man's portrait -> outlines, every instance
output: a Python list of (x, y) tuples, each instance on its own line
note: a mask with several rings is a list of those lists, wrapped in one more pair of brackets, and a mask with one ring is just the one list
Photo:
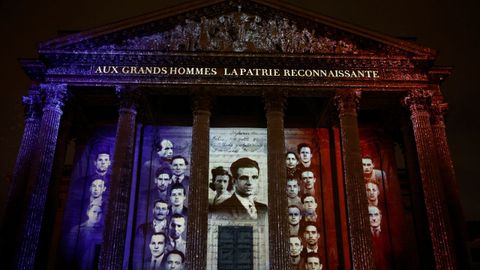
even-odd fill
[(154, 171), (159, 168), (170, 167), (173, 154), (173, 149), (174, 145), (171, 140), (165, 138), (158, 141), (155, 141), (153, 145), (153, 150), (155, 154), (152, 160), (146, 161), (144, 164), (144, 169), (148, 170), (150, 169)]
[(363, 156), (362, 159), (363, 173), (365, 182), (370, 182), (381, 183), (384, 181), (386, 181), (386, 177), (385, 173), (381, 170), (375, 169), (375, 165), (371, 156)]
[(235, 192), (231, 197), (213, 208), (213, 212), (224, 214), (230, 218), (237, 219), (250, 220), (248, 219), (257, 220), (259, 217), (264, 218), (267, 212), (267, 206), (264, 204), (256, 201), (256, 193), (258, 189), (260, 169), (258, 163), (250, 158), (244, 157), (233, 162), (230, 168), (232, 175), (232, 180)]
[(381, 211), (378, 207), (374, 206), (368, 206), (368, 210), (369, 216), (370, 226), (372, 234), (375, 237), (379, 237), (381, 232), (381, 224), (382, 216)]
[(305, 269), (308, 270), (322, 270), (323, 268), (323, 266), (320, 261), (320, 257), (318, 253), (314, 252), (309, 252), (311, 253), (307, 253), (305, 260)]
[(287, 177), (296, 177), (298, 174), (297, 166), (299, 163), (299, 159), (296, 153), (290, 151), (286, 153), (286, 161)]
[(379, 197), (380, 193), (379, 189), (378, 184), (372, 181), (368, 181), (365, 185), (366, 190), (366, 194), (369, 206), (378, 206)]
[(103, 202), (103, 194), (104, 194), (106, 190), (105, 181), (102, 179), (95, 179), (91, 182), (90, 187), (90, 192), (89, 203), (91, 204), (95, 204), (101, 206), (102, 206)]
[(184, 255), (185, 254), (186, 248), (186, 242), (185, 237), (186, 233), (186, 220), (184, 216), (180, 214), (173, 214), (170, 221), (169, 232), (169, 239), (168, 248), (166, 248), (170, 251), (175, 250), (181, 251)]
[(182, 183), (186, 189), (187, 187), (188, 189), (189, 180), (189, 176), (185, 175), (185, 173), (187, 168), (188, 162), (185, 157), (179, 155), (177, 156), (172, 157), (171, 163), (172, 177), (172, 183)]
[(320, 233), (319, 233), (315, 222), (308, 221), (310, 222), (305, 222), (303, 228), (303, 233), (302, 233), (304, 241), (306, 244), (305, 249), (307, 253), (310, 252), (318, 252), (318, 241), (320, 238)]
[(151, 237), (149, 244), (149, 248), (151, 257), (144, 261), (144, 269), (161, 270), (165, 269), (165, 262), (166, 240), (166, 235), (163, 233), (154, 233)]
[(173, 214), (180, 214), (187, 217), (188, 211), (187, 207), (184, 204), (186, 199), (186, 195), (185, 188), (181, 183), (175, 183), (171, 185), (169, 198), (170, 200), (170, 213)]
[(303, 217), (305, 221), (312, 221), (316, 222), (317, 220), (317, 212), (316, 212), (318, 204), (317, 205), (316, 200), (314, 196), (310, 195), (305, 195), (302, 199), (304, 212), (303, 213)]
[(302, 143), (297, 146), (297, 151), (300, 158), (300, 162), (298, 166), (300, 169), (300, 171), (305, 171), (303, 170), (309, 169), (312, 164), (312, 159), (313, 155), (312, 153), (312, 149), (310, 145), (306, 143)]
[(300, 208), (302, 205), (301, 199), (299, 196), (300, 188), (298, 179), (294, 178), (288, 178), (287, 181), (287, 191), (288, 205), (298, 205)]
[(170, 252), (169, 251), (166, 262), (166, 268), (164, 269), (173, 270), (183, 270), (184, 268), (184, 259), (185, 261), (184, 253), (181, 252), (176, 250), (174, 250)]
[(93, 164), (95, 168), (95, 173), (94, 177), (98, 177), (105, 180), (107, 177), (108, 179), (107, 174), (109, 173), (109, 169), (111, 165), (111, 161), (109, 152), (104, 151), (98, 151), (96, 155), (95, 159), (93, 162)]
[(316, 178), (313, 172), (309, 170), (306, 170), (301, 173), (301, 177), (303, 186), (303, 194), (306, 195), (315, 195), (315, 186)]
[(154, 187), (151, 192), (151, 195), (150, 200), (154, 200), (159, 199), (164, 200), (168, 200), (168, 194), (169, 188), (172, 182), (171, 179), (172, 173), (170, 169), (171, 168), (159, 168), (155, 171), (154, 178)]
[(302, 259), (301, 254), (303, 249), (303, 245), (301, 240), (299, 236), (295, 236), (291, 235), (289, 238), (289, 241), (290, 261), (292, 265), (301, 265), (302, 263)]

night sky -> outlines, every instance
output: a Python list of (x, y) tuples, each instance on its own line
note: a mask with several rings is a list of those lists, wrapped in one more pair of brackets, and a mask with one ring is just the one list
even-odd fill
[[(480, 187), (480, 142), (480, 70), (476, 65), (480, 64), (480, 22), (477, 5), (477, 1), (426, 0), (422, 1), (414, 0), (393, 1), (377, 0), (354, 1), (328, 0), (290, 0), (289, 2), (302, 8), (374, 31), (396, 37), (415, 37), (418, 44), (435, 49), (440, 53), (436, 65), (454, 67), (454, 73), (443, 85), (442, 90), (449, 105), (449, 112), (446, 120), (448, 137), (465, 214), (468, 220), (480, 220), (480, 202), (478, 198)], [(2, 0), (0, 14), (2, 43), (0, 73), (2, 85), (0, 92), (0, 106), (3, 123), (0, 132), (0, 149), (5, 154), (0, 166), (0, 183), (1, 199), (5, 196), (8, 179), (12, 172), (23, 131), (24, 120), (21, 96), (26, 94), (30, 81), (21, 69), (17, 58), (36, 58), (37, 43), (56, 37), (59, 31), (78, 31), (90, 29), (124, 19), (144, 14), (187, 1), (147, 1), (103, 0), (64, 1)]]

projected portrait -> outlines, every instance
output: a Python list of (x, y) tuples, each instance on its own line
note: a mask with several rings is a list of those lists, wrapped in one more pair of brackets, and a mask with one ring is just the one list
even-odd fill
[(188, 197), (191, 148), (191, 128), (187, 127), (161, 126), (145, 126), (143, 132), (143, 139), (139, 159), (140, 174), (137, 181), (137, 187), (135, 223), (133, 230), (133, 243), (131, 251), (132, 257), (131, 264), (133, 269), (168, 269), (169, 262), (176, 267), (183, 267), (186, 250), (186, 238), (188, 214)]

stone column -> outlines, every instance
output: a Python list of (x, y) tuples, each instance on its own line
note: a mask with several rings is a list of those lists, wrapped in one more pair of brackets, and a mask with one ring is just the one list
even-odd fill
[(469, 267), (468, 256), (468, 251), (465, 245), (466, 237), (466, 232), (465, 219), (460, 201), (460, 197), (453, 164), (448, 145), (444, 119), (444, 115), (449, 106), (445, 103), (439, 101), (432, 104), (431, 115), (432, 130), (435, 144), (437, 151), (439, 165), (441, 176), (443, 180), (444, 194), (452, 223), (453, 235), (455, 236), (454, 241), (456, 252), (459, 256), (458, 257), (461, 269)]
[(67, 89), (65, 84), (42, 84), (41, 89), (46, 96), (42, 119), (38, 133), (38, 140), (34, 151), (30, 170), (29, 179), (33, 184), (32, 194), (29, 202), (21, 237), (20, 247), (17, 253), (16, 260), (16, 269), (33, 269), (38, 249), (41, 227), (44, 216), (46, 200), (50, 182), (51, 174), (61, 117), (63, 104), (66, 94)]
[(264, 92), (266, 117), (267, 121), (268, 167), (268, 193), (269, 247), (270, 269), (290, 269), (289, 254), (289, 242), (288, 209), (286, 185), (285, 151), (284, 119), (284, 108), (286, 104), (286, 99), (283, 93), (273, 90)]
[(99, 269), (122, 269), (124, 256), (130, 194), (131, 187), (135, 140), (137, 105), (139, 94), (135, 89), (126, 88), (125, 86), (117, 86), (116, 92), (119, 98), (119, 115), (117, 127), (112, 167), (112, 173), (110, 183), (111, 190), (107, 205), (107, 212), (102, 245), (99, 262)]
[(187, 233), (187, 269), (206, 269), (207, 263), (208, 212), (208, 189), (209, 167), (209, 142), (210, 112), (212, 100), (209, 93), (202, 93), (194, 94), (192, 107), (193, 113), (191, 171), (188, 203), (189, 207)]
[(448, 215), (442, 189), (437, 152), (430, 120), (429, 108), (431, 104), (431, 94), (429, 91), (413, 90), (404, 98), (403, 103), (410, 110), (412, 123), (416, 145), (424, 198), (429, 228), (430, 236), (432, 243), (436, 269), (456, 269), (457, 266), (454, 251), (452, 245), (452, 240), (449, 232)]
[(365, 199), (365, 189), (361, 159), (361, 154), (359, 133), (357, 119), (357, 111), (361, 92), (347, 89), (338, 91), (335, 97), (335, 101), (338, 109), (341, 132), (342, 152), (346, 193), (346, 199), (350, 240), (350, 245), (352, 261), (352, 265), (354, 269), (374, 269), (373, 251), (368, 214), (368, 203)]

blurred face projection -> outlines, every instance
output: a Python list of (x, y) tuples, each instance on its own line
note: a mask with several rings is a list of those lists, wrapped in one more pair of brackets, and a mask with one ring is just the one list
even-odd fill
[(98, 198), (102, 196), (106, 189), (104, 182), (105, 181), (101, 179), (97, 179), (91, 182), (90, 191), (92, 197), (94, 198)]
[(317, 203), (315, 202), (315, 198), (312, 196), (306, 196), (304, 199), (304, 210), (309, 213), (313, 213), (315, 212), (317, 207)]
[(369, 206), (368, 209), (369, 215), (370, 225), (373, 229), (377, 229), (380, 228), (381, 224), (381, 217), (382, 219), (381, 213), (378, 207), (374, 206)]
[(182, 259), (180, 255), (173, 253), (171, 254), (169, 254), (167, 258), (167, 268), (165, 269), (172, 270), (181, 270), (183, 269), (182, 264)]
[(159, 220), (165, 220), (167, 217), (169, 212), (168, 205), (168, 204), (161, 202), (157, 202), (152, 210), (153, 212), (154, 219)]
[(185, 223), (185, 219), (183, 218), (174, 218), (176, 217), (172, 218), (170, 229), (170, 234), (172, 238), (176, 239), (180, 238), (185, 229), (186, 224)]
[(229, 183), (229, 176), (227, 175), (218, 175), (215, 177), (214, 186), (215, 184), (215, 189), (217, 192), (218, 193), (222, 194), (227, 192), (227, 188)]
[(305, 227), (304, 238), (306, 242), (309, 246), (313, 246), (317, 245), (318, 240), (320, 236), (317, 231), (317, 229), (316, 227), (312, 225), (309, 225)]
[(234, 182), (237, 194), (243, 197), (247, 197), (252, 196), (255, 194), (257, 188), (259, 176), (259, 172), (257, 168), (251, 167), (247, 168), (239, 168), (238, 171), (238, 177)]
[(300, 152), (300, 158), (303, 164), (308, 164), (311, 160), (312, 156), (311, 149), (308, 147), (301, 147)]
[(301, 212), (299, 208), (295, 207), (289, 207), (288, 211), (289, 215), (289, 222), (291, 225), (295, 225), (299, 224), (301, 217)]
[(172, 161), (172, 166), (171, 164), (172, 170), (174, 175), (179, 176), (184, 174), (186, 169), (186, 163), (184, 159), (182, 158), (177, 158), (173, 160)]
[(374, 166), (372, 160), (369, 158), (362, 158), (362, 162), (364, 175), (371, 175), (373, 172)]
[(369, 205), (373, 205), (377, 206), (379, 193), (378, 187), (375, 183), (369, 182), (370, 183), (366, 183), (366, 193), (369, 204)]
[(290, 256), (298, 256), (301, 254), (303, 247), (303, 246), (299, 237), (296, 236), (288, 238), (290, 239)]
[(183, 206), (183, 205), (185, 198), (184, 190), (182, 189), (172, 189), (170, 197), (171, 204), (174, 206), (178, 207)]
[(157, 153), (158, 154), (160, 158), (164, 159), (169, 160), (173, 157), (173, 143), (169, 140), (166, 139), (162, 140), (160, 144), (161, 148)]
[(287, 168), (293, 169), (294, 168), (298, 165), (298, 161), (294, 153), (288, 153), (286, 157), (286, 164)]
[(171, 183), (171, 181), (170, 177), (168, 173), (164, 173), (160, 174), (154, 179), (157, 189), (164, 192), (165, 190), (166, 192), (168, 188)]
[(313, 172), (309, 171), (305, 171), (301, 174), (303, 182), (306, 189), (312, 189), (314, 188), (314, 184), (316, 180), (314, 176)]
[(153, 258), (159, 257), (164, 254), (165, 248), (165, 236), (162, 234), (153, 234), (151, 238), (151, 240), (149, 244), (150, 251), (152, 255)]
[(298, 196), (299, 191), (299, 187), (298, 183), (296, 179), (291, 179), (287, 180), (287, 196), (290, 198), (294, 198)]
[(317, 257), (307, 257), (306, 264), (306, 269), (309, 270), (321, 270), (323, 267), (320, 262), (320, 259)]
[(98, 174), (103, 175), (107, 172), (110, 165), (111, 165), (110, 156), (109, 154), (103, 153), (102, 154), (98, 154), (98, 155), (95, 161), (94, 160), (94, 165)]
[(95, 204), (91, 204), (87, 211), (87, 215), (88, 219), (87, 222), (87, 226), (92, 226), (96, 224), (101, 221), (102, 214), (102, 210), (100, 206)]

